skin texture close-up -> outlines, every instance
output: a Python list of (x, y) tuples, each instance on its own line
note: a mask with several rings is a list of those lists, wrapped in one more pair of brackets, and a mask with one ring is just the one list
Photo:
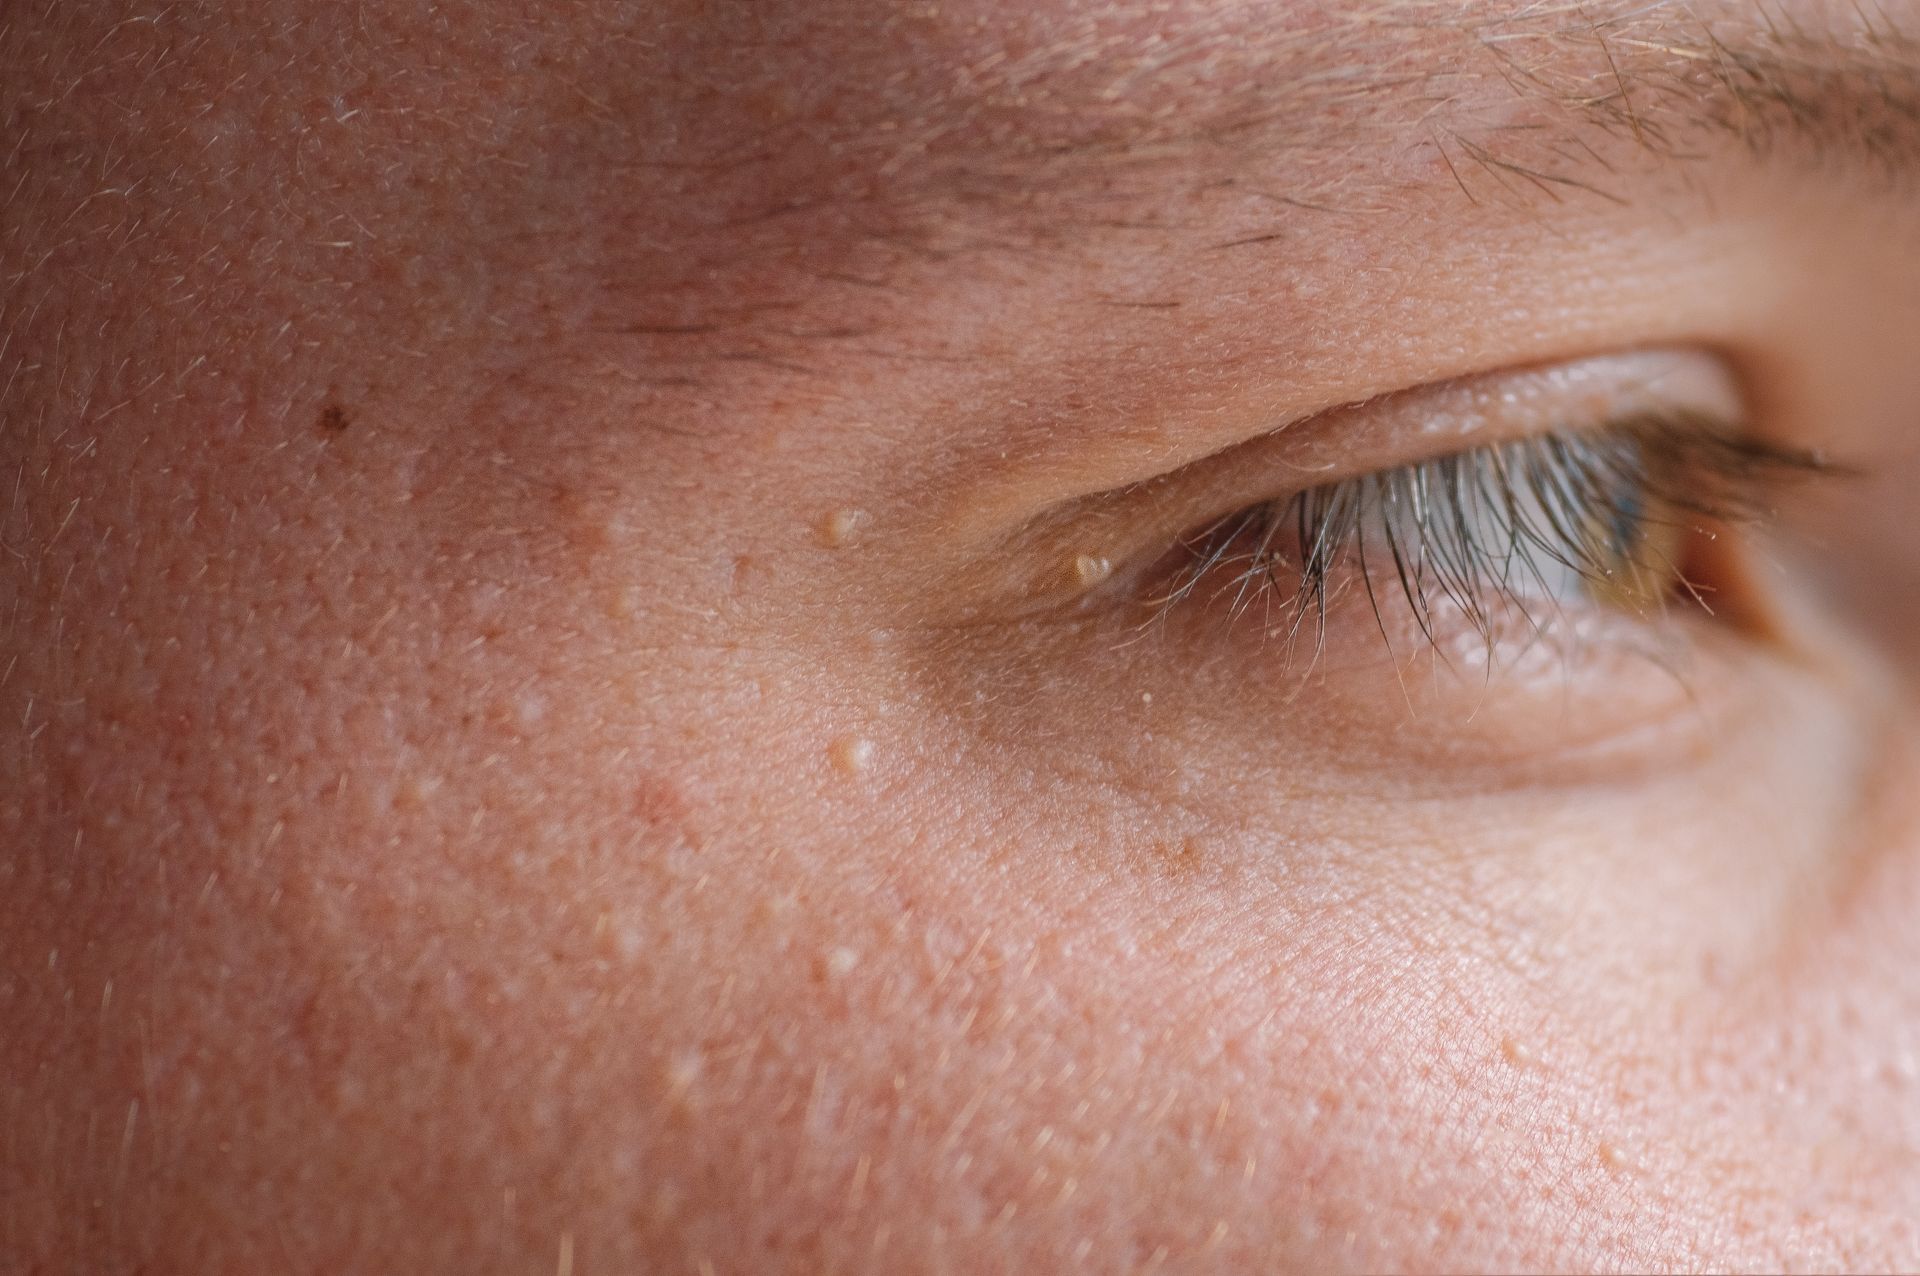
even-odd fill
[(1914, 1270), (1920, 1261), (1920, 532), (1910, 518), (1920, 435), (1920, 4), (1903, 0), (269, 0), (251, 3), (0, 2), (0, 1273), (1295, 1272), (1438, 1270)]

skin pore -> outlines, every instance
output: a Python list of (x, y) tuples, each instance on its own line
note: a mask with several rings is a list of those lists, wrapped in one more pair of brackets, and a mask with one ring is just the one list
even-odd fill
[[(1920, 1261), (1920, 850), (1910, 621), (1920, 549), (1908, 516), (1920, 324), (1920, 7), (1913, 4), (876, 0), (484, 0), (119, 7), (22, 0), (0, 18), (0, 1137), (0, 1271), (190, 1273), (1910, 1268)], [(1287, 634), (1285, 602), (1213, 583), (1159, 606), (1205, 531), (1242, 508), (1494, 443), (1606, 430), (1625, 403), (1836, 458), (1845, 472), (1767, 491), (1765, 525), (1689, 517), (1679, 549), (1710, 591), (1651, 612), (1596, 602), (1577, 581), (1486, 626), (1446, 596), (1428, 617), (1357, 575)]]

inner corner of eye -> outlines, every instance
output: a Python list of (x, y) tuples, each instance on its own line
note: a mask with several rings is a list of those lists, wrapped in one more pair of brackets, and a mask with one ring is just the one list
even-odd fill
[(1616, 597), (1600, 592), (1601, 600), (1644, 615), (1668, 607), (1699, 615), (1740, 632), (1757, 635), (1772, 632), (1773, 618), (1753, 559), (1750, 529), (1734, 522), (1695, 517), (1672, 523), (1655, 536), (1670, 547), (1672, 568), (1627, 585)]
[(1616, 528), (1608, 542), (1605, 558), (1591, 567), (1582, 583), (1585, 592), (1599, 605), (1638, 616), (1650, 616), (1672, 607), (1697, 611), (1710, 617), (1720, 614), (1734, 597), (1737, 578), (1731, 567), (1728, 540), (1731, 529), (1715, 526), (1683, 509), (1649, 508), (1633, 525)]
[(1584, 579), (1587, 594), (1598, 604), (1643, 616), (1672, 609), (1703, 615), (1716, 623), (1752, 634), (1771, 632), (1773, 617), (1757, 566), (1755, 542), (1770, 514), (1766, 494), (1787, 479), (1831, 472), (1816, 454), (1758, 442), (1712, 419), (1684, 417), (1671, 420), (1638, 421), (1624, 428), (1634, 437), (1635, 461), (1616, 492), (1602, 503), (1602, 529), (1595, 539), (1607, 547), (1606, 562)]

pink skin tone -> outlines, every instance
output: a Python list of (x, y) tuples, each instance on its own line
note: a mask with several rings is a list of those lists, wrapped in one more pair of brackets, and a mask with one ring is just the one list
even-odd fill
[[(1920, 391), (1920, 215), (1889, 173), (1822, 168), (1819, 148), (1739, 139), (1660, 50), (1716, 14), (1680, 4), (1612, 34), (1486, 42), (1519, 5), (1402, 5), (1361, 36), (1357, 5), (1008, 3), (274, 3), (137, 18), (33, 1), (0, 20), (0, 96), (10, 131), (0, 245), (0, 1023), (0, 1270), (39, 1272), (1205, 1271), (1910, 1266), (1920, 1259), (1920, 840), (1909, 609), (1920, 555), (1901, 468)], [(1852, 486), (1794, 493), (1775, 532), (1740, 531), (1723, 612), (1657, 622), (1598, 610), (1494, 678), (1336, 607), (1314, 666), (1205, 603), (1142, 634), (1135, 583), (1179, 534), (1315, 473), (1386, 469), (1431, 455), (1441, 419), (1523, 435), (1672, 380), (1644, 370), (1684, 366), (1765, 433), (1874, 463)], [(1556, 390), (1493, 426), (1448, 385), (1626, 351), (1616, 385)], [(1582, 186), (1527, 183), (1556, 160), (1536, 121), (1583, 141)], [(1635, 89), (1645, 119), (1610, 124), (1569, 101), (1601, 82)], [(1308, 95), (1291, 142), (1249, 125), (1281, 81)], [(1779, 0), (1806, 27), (1860, 45), (1838, 6)], [(1540, 95), (1499, 76), (1489, 48), (1529, 49)], [(1408, 74), (1353, 99), (1325, 91), (1353, 66)]]

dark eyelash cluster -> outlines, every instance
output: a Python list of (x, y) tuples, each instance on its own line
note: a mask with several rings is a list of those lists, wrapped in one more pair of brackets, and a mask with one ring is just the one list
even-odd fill
[(1782, 477), (1832, 472), (1820, 455), (1738, 436), (1717, 420), (1686, 414), (1636, 417), (1594, 431), (1542, 434), (1333, 482), (1237, 512), (1182, 542), (1186, 558), (1159, 602), (1162, 611), (1201, 591), (1226, 602), (1235, 616), (1261, 607), (1269, 628), (1294, 643), (1310, 624), (1318, 636), (1337, 593), (1361, 588), (1385, 630), (1382, 604), (1396, 595), (1405, 602), (1424, 637), (1434, 641), (1437, 607), (1448, 604), (1485, 639), (1501, 617), (1517, 614), (1538, 629), (1534, 605), (1560, 607), (1571, 591), (1642, 614), (1658, 610), (1678, 594), (1705, 604), (1714, 584), (1688, 576), (1688, 543), (1715, 527), (1765, 515), (1768, 494)]

